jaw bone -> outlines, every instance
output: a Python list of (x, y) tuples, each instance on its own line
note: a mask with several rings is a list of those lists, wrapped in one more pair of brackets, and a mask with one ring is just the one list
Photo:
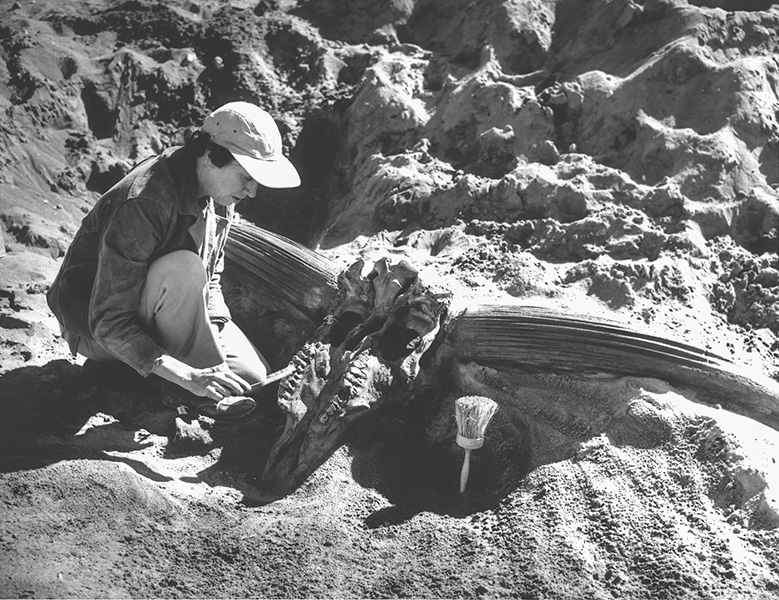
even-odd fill
[(393, 265), (381, 258), (364, 277), (364, 263), (360, 260), (343, 272), (339, 280), (340, 310), (326, 318), (323, 324), (292, 360), (294, 371), (279, 386), (278, 404), (287, 414), (285, 429), (271, 451), (262, 479), (278, 493), (287, 493), (299, 485), (340, 446), (352, 424), (385, 404), (406, 402), (413, 394), (413, 387), (420, 369), (420, 360), (437, 337), (449, 305), (443, 298), (449, 295), (435, 293), (419, 281), (415, 270), (405, 260)]

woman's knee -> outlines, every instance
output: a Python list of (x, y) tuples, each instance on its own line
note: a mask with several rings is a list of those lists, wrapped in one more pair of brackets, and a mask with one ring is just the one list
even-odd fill
[(200, 291), (204, 289), (207, 282), (207, 276), (201, 258), (193, 252), (186, 250), (178, 250), (165, 255), (155, 260), (149, 268), (146, 280), (146, 286), (157, 287), (180, 290), (193, 289)]
[(269, 364), (258, 350), (234, 322), (228, 321), (220, 334), (220, 343), (230, 369), (251, 384), (259, 383), (264, 381), (270, 369)]

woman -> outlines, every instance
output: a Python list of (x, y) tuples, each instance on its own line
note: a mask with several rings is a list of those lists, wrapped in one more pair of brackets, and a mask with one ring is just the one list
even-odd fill
[(275, 188), (296, 187), (301, 182), (295, 167), (282, 155), (281, 136), (270, 114), (247, 102), (233, 102), (220, 107), (206, 118), (201, 129), (187, 139), (183, 147), (176, 147), (141, 163), (101, 197), (83, 222), (46, 297), (72, 351), (97, 361), (123, 361), (145, 377), (152, 373), (163, 378), (163, 401), (169, 405), (186, 404), (215, 419), (236, 419), (247, 415), (256, 407), (253, 400), (245, 396), (252, 384), (262, 384), (269, 365), (231, 319), (220, 288), (226, 242), (235, 203), (255, 196), (259, 185)]

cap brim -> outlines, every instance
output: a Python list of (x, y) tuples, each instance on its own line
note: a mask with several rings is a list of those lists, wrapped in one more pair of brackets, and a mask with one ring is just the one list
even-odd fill
[(249, 174), (253, 179), (265, 187), (274, 188), (291, 188), (298, 187), (301, 182), (299, 174), (293, 164), (285, 157), (281, 156), (277, 160), (269, 161), (252, 158), (242, 154), (232, 153), (234, 157), (238, 162)]

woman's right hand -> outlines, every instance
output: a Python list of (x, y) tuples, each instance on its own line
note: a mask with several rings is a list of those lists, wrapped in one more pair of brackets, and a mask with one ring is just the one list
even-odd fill
[(218, 402), (228, 396), (245, 394), (250, 390), (250, 386), (243, 378), (232, 372), (226, 362), (213, 367), (203, 368), (194, 368), (168, 355), (161, 355), (156, 361), (152, 372), (198, 396), (209, 398)]
[(180, 385), (195, 395), (206, 397), (218, 401), (233, 395), (242, 395), (250, 391), (250, 385), (242, 378), (231, 371), (226, 363), (215, 366), (201, 369), (192, 369), (188, 376)]

